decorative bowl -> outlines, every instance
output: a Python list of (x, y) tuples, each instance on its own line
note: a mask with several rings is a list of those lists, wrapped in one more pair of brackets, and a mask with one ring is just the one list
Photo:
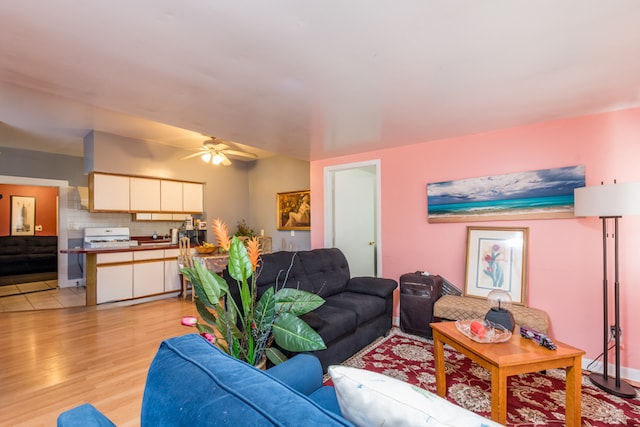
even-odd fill
[(196, 251), (201, 254), (211, 254), (218, 248), (214, 246), (207, 246), (209, 247), (201, 246), (195, 246)]
[(462, 334), (479, 343), (498, 343), (507, 341), (512, 337), (512, 332), (507, 329), (502, 325), (482, 319), (475, 319), (473, 320), (460, 320), (456, 321), (456, 327)]

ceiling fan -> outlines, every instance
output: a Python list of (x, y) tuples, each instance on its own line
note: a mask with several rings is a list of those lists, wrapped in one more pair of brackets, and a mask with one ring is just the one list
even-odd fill
[(213, 137), (209, 137), (210, 139), (204, 141), (202, 147), (199, 148), (197, 152), (183, 157), (182, 160), (200, 156), (204, 162), (216, 165), (221, 164), (225, 166), (233, 164), (227, 156), (228, 155), (253, 159), (257, 158), (256, 154), (248, 152), (236, 150), (231, 148), (232, 142)]

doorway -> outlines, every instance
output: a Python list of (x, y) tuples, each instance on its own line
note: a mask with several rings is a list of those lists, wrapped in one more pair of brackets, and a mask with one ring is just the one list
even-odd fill
[(351, 276), (378, 276), (381, 270), (380, 185), (380, 160), (369, 161), (335, 166), (325, 168), (325, 247), (336, 247), (342, 250), (348, 260)]
[[(84, 292), (84, 288), (75, 287), (69, 281), (67, 273), (68, 267), (67, 257), (58, 255), (60, 250), (68, 248), (68, 195), (69, 187), (67, 181), (58, 180), (0, 175), (0, 182), (4, 184), (27, 186), (58, 187), (57, 214), (57, 244), (58, 248), (56, 280), (50, 282), (41, 278), (32, 278), (33, 282), (24, 286), (24, 289), (19, 289), (15, 292), (8, 286), (0, 287), (2, 300), (0, 304), (3, 312), (20, 310), (20, 311), (44, 308), (57, 308), (61, 306), (73, 306), (84, 305), (84, 298), (75, 294)], [(53, 292), (56, 287), (67, 298), (57, 305), (46, 294)], [(37, 295), (38, 301), (34, 302)], [(45, 287), (49, 287), (48, 291)]]

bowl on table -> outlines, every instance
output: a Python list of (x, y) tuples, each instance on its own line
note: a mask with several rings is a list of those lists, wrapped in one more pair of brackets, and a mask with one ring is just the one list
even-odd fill
[(216, 246), (195, 246), (196, 251), (200, 254), (211, 254), (215, 252), (217, 248)]

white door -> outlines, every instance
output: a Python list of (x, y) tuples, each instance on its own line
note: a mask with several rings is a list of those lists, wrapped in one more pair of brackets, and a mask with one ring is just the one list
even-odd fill
[(326, 218), (325, 247), (336, 247), (342, 250), (348, 261), (352, 277), (359, 276), (377, 276), (379, 271), (379, 192), (379, 162), (375, 162), (328, 168), (325, 175), (325, 184), (327, 200), (325, 200)]

